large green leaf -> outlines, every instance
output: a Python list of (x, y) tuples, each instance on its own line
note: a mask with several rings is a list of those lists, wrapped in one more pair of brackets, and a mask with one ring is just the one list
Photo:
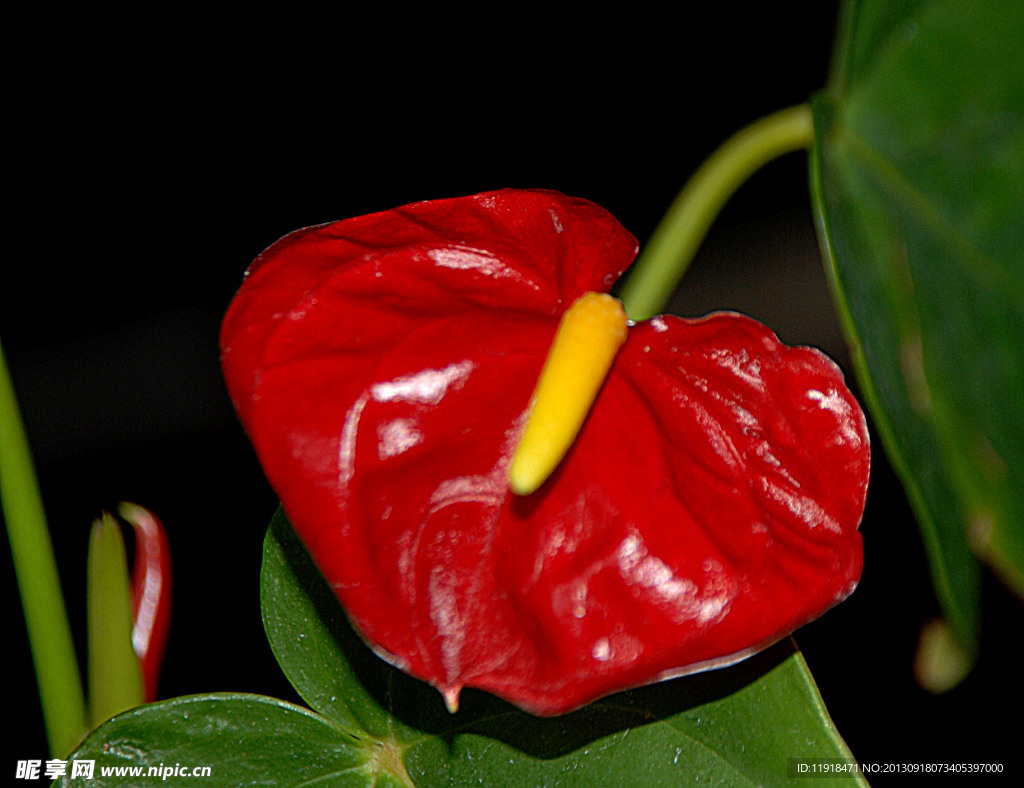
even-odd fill
[(1024, 69), (1024, 4), (999, 0), (942, 0), (897, 3), (887, 0), (847, 3), (833, 75), (826, 90), (813, 101), (816, 131), (811, 179), (820, 234), (863, 390), (887, 452), (901, 476), (923, 531), (936, 588), (949, 622), (963, 644), (973, 651), (977, 640), (980, 573), (975, 554), (991, 564), (1011, 586), (1024, 593)]
[[(485, 693), (464, 692), (462, 710), (450, 715), (437, 692), (379, 660), (353, 632), (337, 602), (283, 515), (277, 514), (265, 541), (262, 589), (264, 619), (271, 645), (292, 683), (319, 714), (278, 700), (249, 695), (203, 695), (149, 705), (121, 714), (94, 731), (70, 761), (94, 760), (94, 784), (100, 786), (148, 784), (139, 777), (150, 768), (210, 768), (203, 785), (348, 786), (672, 786), (693, 782), (737, 786), (802, 784), (795, 776), (795, 762), (821, 758), (852, 765), (852, 757), (832, 725), (801, 655), (790, 640), (736, 667), (620, 694), (555, 720), (534, 718)], [(865, 785), (860, 776), (815, 780), (820, 785)]]
[(406, 771), (417, 785), (575, 785), (668, 786), (695, 779), (730, 785), (785, 785), (790, 758), (827, 758), (853, 760), (833, 727), (804, 662), (790, 640), (736, 667), (618, 694), (561, 718), (538, 719), (486, 694), (466, 690), (459, 713), (449, 715), (437, 691), (380, 661), (355, 635), (335, 599), (283, 515), (278, 512), (266, 539), (262, 580), (264, 620), (274, 653), (299, 693), (318, 711), (363, 739), (378, 739), (387, 751), (400, 751)]
[[(181, 783), (186, 777), (207, 786), (287, 785), (361, 786), (370, 784), (377, 767), (373, 749), (306, 709), (265, 697), (239, 694), (215, 694), (180, 698), (141, 707), (117, 716), (96, 730), (72, 756), (58, 785), (79, 786), (83, 779), (74, 777), (74, 761), (94, 761), (93, 779), (86, 783), (93, 786), (120, 786)], [(279, 782), (275, 775), (289, 774), (288, 782)], [(179, 771), (177, 780), (170, 779), (177, 767), (188, 772)]]

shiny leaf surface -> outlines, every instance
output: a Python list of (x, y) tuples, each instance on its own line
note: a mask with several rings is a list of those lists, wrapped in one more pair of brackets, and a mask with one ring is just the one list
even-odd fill
[(791, 757), (851, 759), (832, 725), (800, 654), (789, 640), (738, 666), (611, 696), (574, 713), (554, 719), (536, 718), (484, 693), (466, 691), (461, 711), (451, 716), (435, 691), (376, 658), (353, 631), (332, 593), (281, 511), (277, 514), (266, 537), (262, 578), (263, 614), (270, 642), (283, 669), (305, 700), (330, 719), (362, 738), (379, 738), (401, 752), (407, 772), (420, 786), (475, 784), (521, 786), (551, 785), (670, 786), (689, 779), (728, 784), (784, 785)]
[(1011, 585), (1024, 592), (1024, 372), (1024, 218), (1024, 5), (996, 0), (895, 3), (870, 1), (849, 3), (833, 80), (814, 103), (816, 134), (812, 183), (822, 239), (862, 382), (891, 458), (901, 475), (921, 525), (937, 590), (950, 623), (962, 643), (973, 650), (977, 636), (980, 579), (975, 553), (991, 563)]
[[(790, 784), (791, 759), (821, 758), (852, 762), (852, 757), (832, 725), (803, 660), (790, 639), (737, 666), (611, 696), (577, 712), (554, 719), (537, 719), (486, 693), (467, 691), (461, 711), (450, 715), (435, 691), (377, 658), (350, 627), (338, 602), (280, 510), (266, 535), (261, 582), (263, 615), (271, 647), (294, 686), (321, 716), (280, 701), (249, 695), (203, 695), (148, 705), (118, 716), (95, 731), (70, 760), (94, 760), (96, 786), (139, 785), (139, 776), (121, 770), (167, 766), (210, 767), (207, 785), (449, 786), (478, 784), (511, 786), (674, 786), (684, 783), (773, 786)], [(862, 781), (818, 779), (816, 785), (860, 785)]]
[[(74, 761), (94, 761), (93, 779), (88, 784), (98, 786), (127, 786), (145, 784), (179, 784), (185, 779), (211, 786), (328, 784), (334, 786), (372, 786), (379, 771), (372, 762), (373, 749), (303, 708), (261, 696), (225, 693), (180, 698), (148, 705), (114, 717), (91, 734), (81, 747), (70, 757), (66, 775), (56, 784), (74, 786), (82, 783), (82, 777), (72, 778)], [(189, 770), (183, 774), (172, 773), (177, 766)], [(209, 768), (209, 774), (192, 771)]]

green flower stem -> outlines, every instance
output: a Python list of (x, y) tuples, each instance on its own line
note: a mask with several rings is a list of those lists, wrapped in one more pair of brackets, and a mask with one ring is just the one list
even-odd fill
[(89, 715), (91, 727), (95, 727), (114, 715), (144, 703), (142, 671), (132, 643), (133, 622), (131, 585), (124, 541), (120, 526), (110, 514), (105, 514), (94, 523), (90, 537), (87, 565), (87, 594)]
[(704, 239), (710, 227), (727, 201), (746, 180), (764, 165), (786, 153), (810, 147), (813, 137), (813, 121), (809, 106), (801, 105), (773, 113), (740, 130), (718, 148), (696, 171), (674, 201), (633, 266), (620, 296), (627, 314), (632, 320), (645, 320), (662, 311)]
[(32, 459), (3, 352), (0, 347), (0, 495), (34, 663), (50, 750), (54, 757), (64, 757), (71, 753), (87, 731), (84, 696), (71, 634)]

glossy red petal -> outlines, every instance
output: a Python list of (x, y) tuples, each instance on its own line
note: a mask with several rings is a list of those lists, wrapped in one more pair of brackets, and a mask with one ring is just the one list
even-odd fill
[(249, 267), (246, 283), (230, 306), (222, 328), (222, 346), (227, 380), (243, 421), (264, 369), (313, 358), (338, 354), (371, 358), (388, 337), (403, 335), (409, 326), (440, 316), (483, 311), (507, 311), (547, 318), (559, 315), (573, 300), (589, 290), (607, 291), (636, 255), (636, 241), (610, 214), (592, 203), (547, 191), (503, 190), (469, 197), (430, 201), (294, 232), (270, 247)]
[(161, 668), (168, 638), (171, 609), (171, 580), (172, 574), (170, 552), (165, 530), (161, 522), (154, 514), (143, 507), (123, 502), (118, 509), (121, 517), (132, 526), (135, 536), (135, 558), (132, 576), (133, 620), (132, 641), (142, 669), (146, 702), (156, 700)]
[(585, 428), (557, 475), (532, 500), (512, 503), (519, 522), (502, 527), (495, 553), (504, 588), (530, 623), (539, 658), (537, 672), (520, 685), (516, 675), (490, 675), (473, 681), (544, 714), (563, 712), (613, 690), (732, 663), (777, 641), (846, 597), (855, 588), (862, 568), (862, 541), (857, 529), (865, 503), (870, 453), (864, 418), (835, 365), (816, 350), (786, 347), (765, 327), (738, 314), (717, 314), (694, 322), (665, 316), (633, 328)]
[(861, 543), (857, 530), (866, 490), (869, 451), (863, 417), (835, 366), (816, 351), (786, 348), (763, 325), (733, 314), (696, 321), (662, 318), (634, 327), (575, 445), (554, 476), (532, 497), (512, 497), (506, 475), (527, 405), (561, 312), (584, 291), (607, 289), (633, 256), (636, 242), (598, 207), (548, 192), (504, 192), (414, 206), (293, 234), (260, 256), (225, 320), (222, 343), (228, 389), (287, 513), (360, 632), (380, 653), (454, 698), (463, 685), (488, 689), (537, 714), (558, 714), (618, 689), (739, 659), (777, 640), (850, 593), (860, 573)]

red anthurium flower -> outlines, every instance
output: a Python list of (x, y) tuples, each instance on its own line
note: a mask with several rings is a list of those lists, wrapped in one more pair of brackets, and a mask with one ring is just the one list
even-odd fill
[(715, 314), (696, 321), (664, 316), (624, 328), (624, 342), (565, 457), (535, 492), (510, 490), (509, 470), (531, 408), (531, 398), (563, 315), (585, 293), (608, 291), (636, 255), (636, 241), (607, 212), (591, 203), (551, 192), (509, 190), (425, 203), (291, 233), (255, 260), (223, 323), (222, 352), (229, 392), (283, 507), (362, 636), (385, 658), (439, 688), (453, 708), (464, 685), (486, 689), (538, 715), (560, 714), (616, 690), (734, 662), (772, 644), (850, 594), (862, 569), (861, 520), (869, 470), (869, 444), (863, 415), (834, 364), (816, 350), (786, 347), (764, 326), (739, 314)]

